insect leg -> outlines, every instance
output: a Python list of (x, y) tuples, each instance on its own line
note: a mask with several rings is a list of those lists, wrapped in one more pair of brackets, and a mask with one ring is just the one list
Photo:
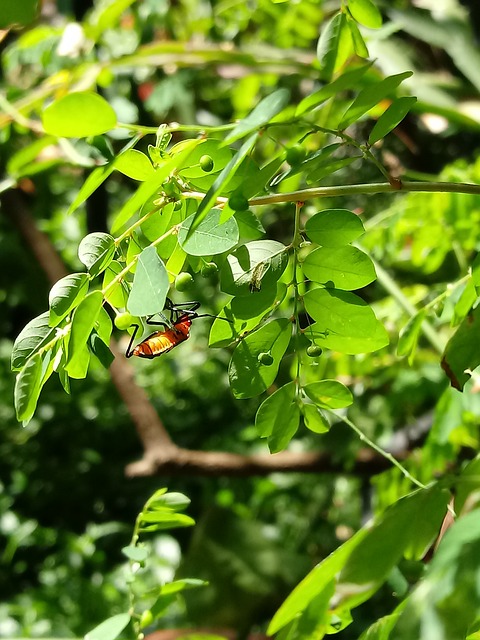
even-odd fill
[(134, 324), (136, 325), (131, 325), (135, 327), (125, 354), (127, 358), (128, 358), (132, 357), (133, 353), (133, 349), (132, 347), (139, 329), (139, 324)]

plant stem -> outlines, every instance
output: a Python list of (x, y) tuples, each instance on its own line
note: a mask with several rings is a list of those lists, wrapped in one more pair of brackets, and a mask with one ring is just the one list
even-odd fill
[(300, 202), (316, 198), (327, 197), (349, 196), (358, 194), (369, 195), (381, 193), (436, 192), (461, 193), (480, 195), (480, 185), (465, 183), (437, 182), (405, 182), (399, 181), (398, 184), (382, 183), (364, 184), (318, 187), (295, 191), (251, 198), (249, 202), (251, 206), (290, 202)]
[(332, 413), (346, 424), (359, 436), (360, 440), (364, 442), (369, 446), (376, 451), (383, 457), (390, 461), (393, 465), (397, 467), (405, 477), (418, 487), (424, 489), (425, 485), (415, 478), (410, 473), (393, 455), (386, 451), (367, 437), (353, 422), (346, 417), (333, 412)]
[(298, 257), (298, 252), (302, 237), (300, 233), (300, 215), (303, 204), (302, 202), (297, 202), (295, 206), (295, 210), (294, 233), (292, 242), (293, 254), (293, 263), (292, 267), (293, 273), (294, 303), (293, 311), (294, 323), (294, 335), (295, 351), (297, 362), (295, 381), (295, 389), (297, 400), (300, 396), (300, 374), (301, 360), (299, 344), (299, 324), (298, 309), (299, 295), (297, 275)]

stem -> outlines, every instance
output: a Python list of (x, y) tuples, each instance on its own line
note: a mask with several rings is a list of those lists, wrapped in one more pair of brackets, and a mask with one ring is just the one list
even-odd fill
[(251, 198), (249, 202), (250, 206), (289, 202), (302, 202), (306, 200), (323, 197), (347, 196), (359, 194), (368, 195), (381, 193), (420, 192), (444, 192), (480, 195), (480, 185), (464, 183), (438, 182), (405, 182), (399, 181), (398, 184), (381, 183), (332, 186), (312, 188), (290, 192)]
[(298, 305), (300, 296), (299, 294), (297, 277), (298, 255), (299, 246), (302, 241), (302, 237), (300, 233), (300, 215), (303, 204), (302, 202), (297, 202), (295, 206), (295, 210), (294, 233), (292, 243), (291, 245), (293, 249), (293, 276), (294, 298), (294, 306), (293, 310), (294, 322), (294, 335), (295, 351), (297, 362), (295, 381), (296, 398), (300, 398), (300, 373), (301, 361), (299, 343), (299, 328)]
[[(203, 125), (183, 125), (173, 122), (165, 126), (163, 132), (168, 133), (179, 132), (194, 132), (198, 133), (215, 132), (232, 130), (237, 125), (235, 123), (213, 126)], [(158, 131), (158, 127), (151, 127), (126, 123), (117, 123), (118, 127), (146, 134), (156, 134)]]
[(360, 440), (364, 442), (399, 469), (404, 476), (414, 484), (420, 488), (424, 489), (425, 485), (411, 475), (409, 471), (391, 454), (383, 449), (371, 440), (351, 421), (345, 416), (340, 415), (331, 411), (334, 415), (346, 424), (359, 436)]

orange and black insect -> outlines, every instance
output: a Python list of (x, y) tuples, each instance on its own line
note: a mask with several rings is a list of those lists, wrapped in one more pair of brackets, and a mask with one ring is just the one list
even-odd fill
[[(145, 324), (162, 326), (163, 330), (157, 330), (134, 347), (133, 346), (140, 325), (136, 325), (126, 352), (126, 357), (129, 358), (133, 356), (144, 358), (152, 359), (170, 351), (175, 347), (189, 338), (190, 334), (190, 330), (193, 320), (200, 317), (217, 317), (210, 314), (199, 314), (195, 311), (200, 307), (200, 302), (189, 302), (176, 305), (167, 297), (165, 309), (170, 312), (170, 322), (156, 322), (151, 320), (156, 316), (148, 316)], [(159, 315), (166, 319), (163, 314), (157, 314)]]

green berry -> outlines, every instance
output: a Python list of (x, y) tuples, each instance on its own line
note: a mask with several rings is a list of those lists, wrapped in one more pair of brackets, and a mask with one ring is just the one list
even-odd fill
[(318, 345), (312, 344), (307, 348), (306, 352), (309, 357), (317, 357), (323, 354), (323, 349)]
[(294, 166), (300, 164), (306, 156), (306, 152), (303, 147), (299, 145), (295, 145), (287, 149), (286, 158), (287, 163), (291, 166)]
[(213, 275), (218, 272), (218, 267), (216, 263), (212, 262), (207, 262), (209, 263), (204, 263), (201, 268), (201, 275), (206, 278), (207, 278)]
[(258, 355), (258, 361), (262, 364), (266, 366), (270, 366), (273, 363), (274, 359), (270, 353), (263, 352)]
[(147, 609), (148, 610), (143, 611), (141, 615), (140, 624), (140, 628), (143, 629), (148, 626), (152, 624), (153, 620), (154, 620), (153, 615), (151, 610)]
[(193, 282), (193, 278), (191, 274), (187, 272), (182, 272), (177, 275), (175, 282), (175, 287), (177, 291), (181, 292), (187, 290)]
[(205, 154), (205, 155), (201, 156), (200, 161), (199, 159), (199, 164), (201, 168), (204, 172), (210, 172), (214, 169), (214, 164), (213, 160), (211, 156)]
[(244, 211), (248, 210), (249, 206), (249, 201), (240, 193), (233, 193), (229, 199), (228, 204), (231, 209), (235, 211)]
[(125, 331), (130, 327), (137, 322), (137, 319), (131, 314), (127, 312), (124, 312), (117, 315), (114, 320), (115, 327), (120, 330)]

